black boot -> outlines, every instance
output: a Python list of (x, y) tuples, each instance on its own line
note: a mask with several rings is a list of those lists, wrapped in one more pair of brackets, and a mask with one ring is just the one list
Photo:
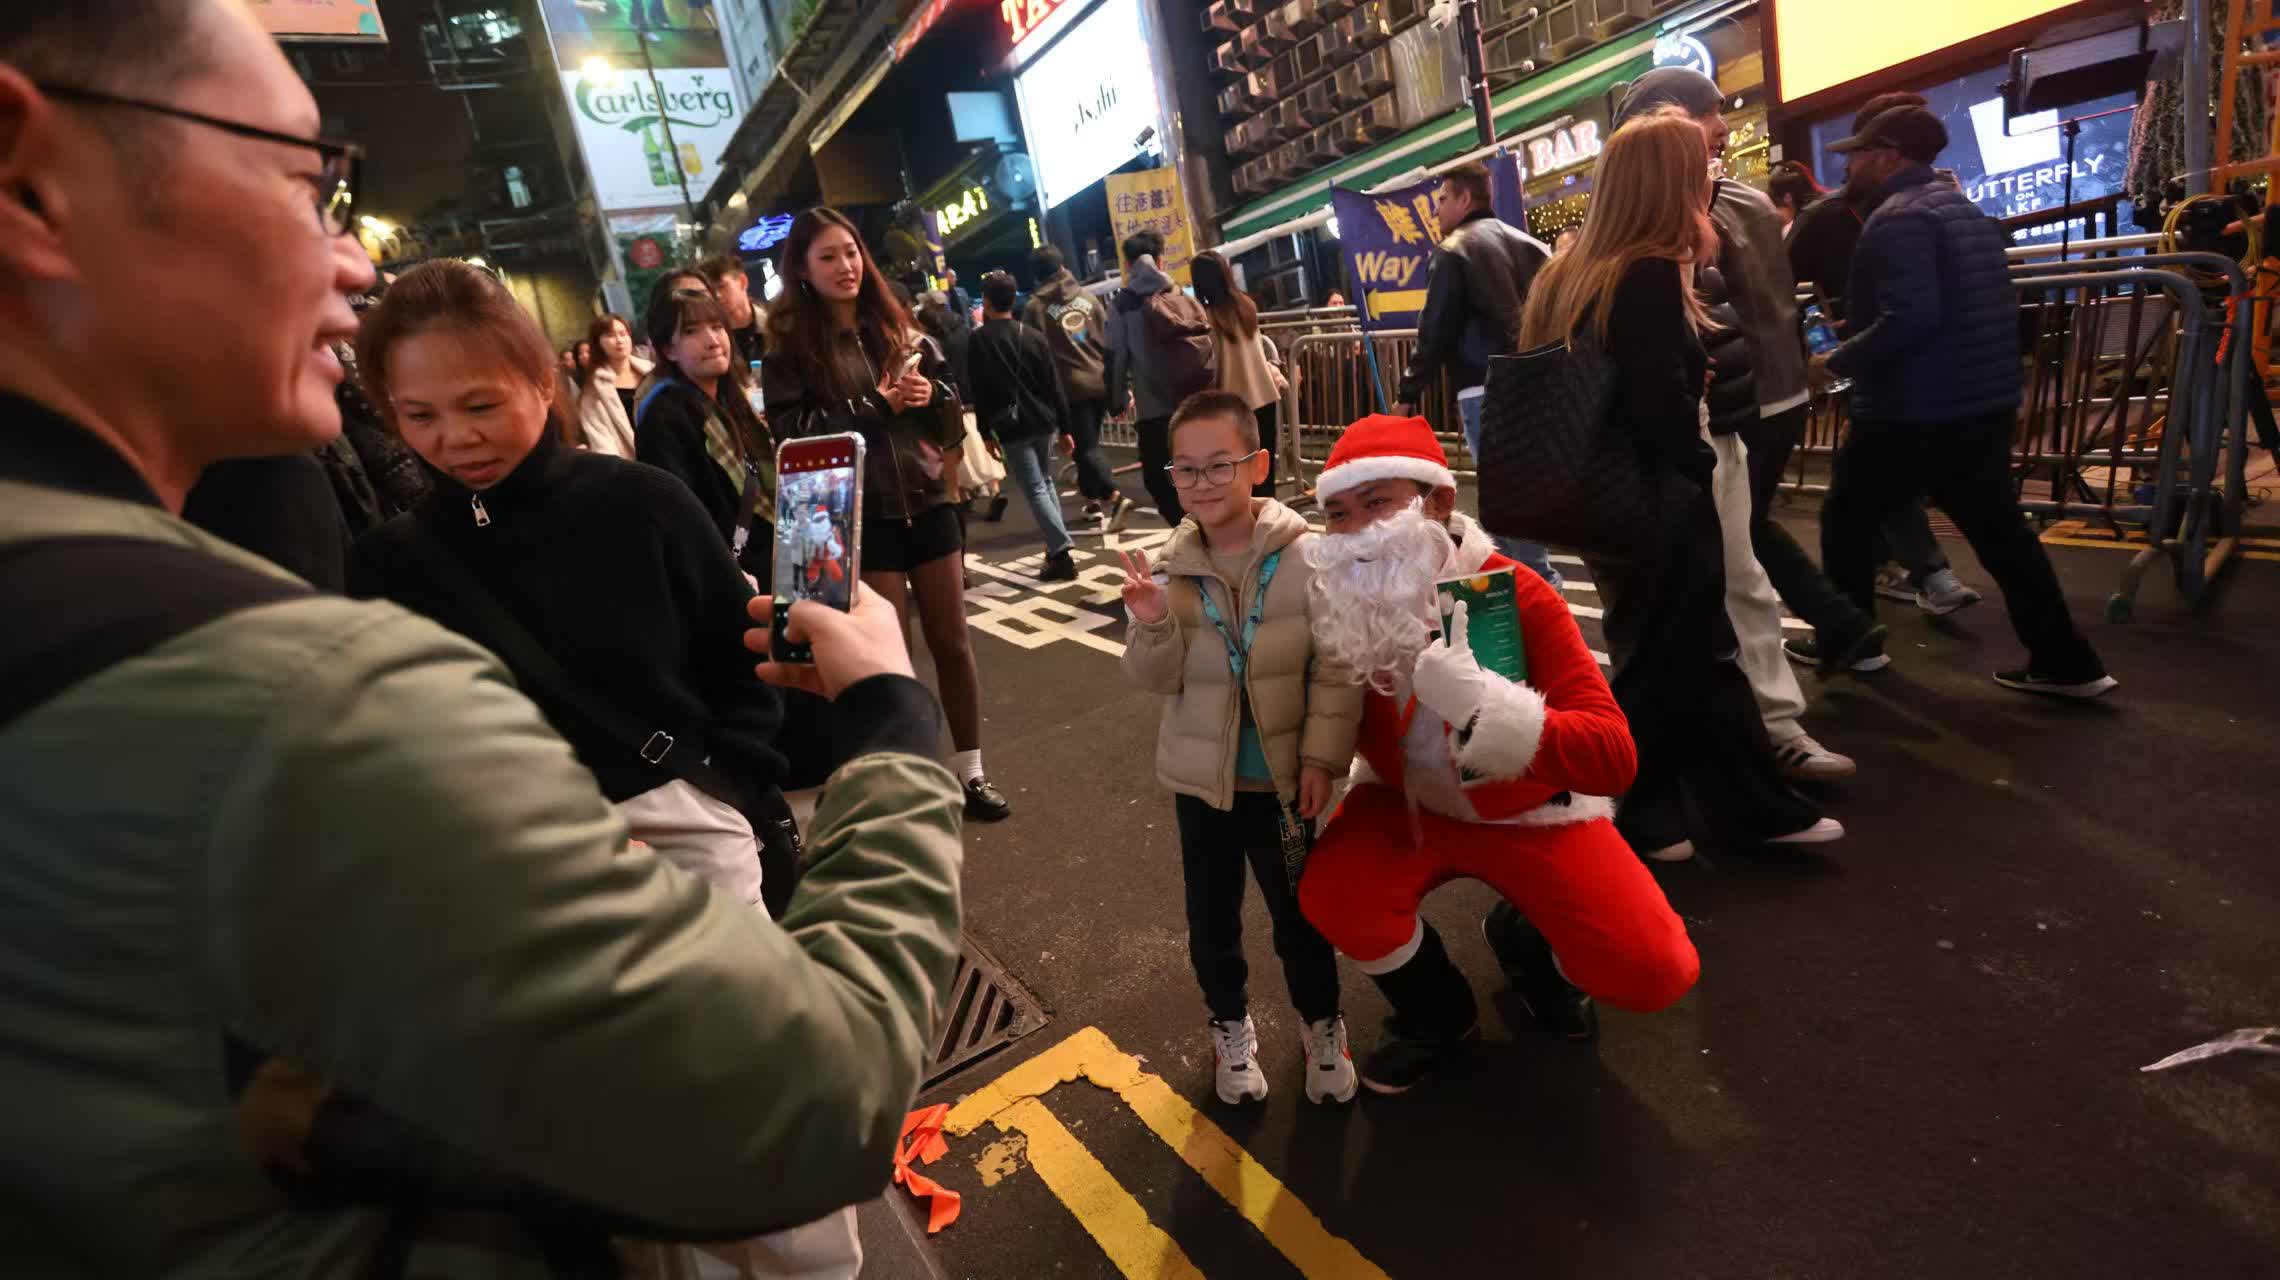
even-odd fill
[(1372, 977), (1395, 1011), (1385, 1022), (1386, 1040), (1368, 1056), (1361, 1070), (1362, 1082), (1375, 1092), (1394, 1095), (1408, 1090), (1478, 1033), (1477, 1004), (1468, 984), (1449, 959), (1435, 929), (1422, 924), (1423, 936), (1416, 954), (1398, 969)]
[(1482, 920), (1481, 931), (1504, 973), (1542, 1032), (1577, 1043), (1595, 1040), (1598, 1028), (1593, 1000), (1559, 973), (1548, 944), (1540, 932), (1507, 902), (1499, 900)]

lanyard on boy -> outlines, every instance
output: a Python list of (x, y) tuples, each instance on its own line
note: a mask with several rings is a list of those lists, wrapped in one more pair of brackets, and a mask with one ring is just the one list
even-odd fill
[(1268, 588), (1279, 566), (1280, 549), (1268, 555), (1260, 565), (1256, 593), (1246, 620), (1239, 646), (1201, 578), (1197, 582), (1202, 611), (1220, 635), (1228, 650), (1230, 670), (1239, 682), (1244, 677), (1248, 654), (1262, 620)]

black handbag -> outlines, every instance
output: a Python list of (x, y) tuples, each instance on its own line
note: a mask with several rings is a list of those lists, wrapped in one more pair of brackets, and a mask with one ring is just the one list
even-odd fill
[(1493, 357), (1487, 367), (1477, 463), (1481, 522), (1490, 533), (1612, 558), (1635, 559), (1651, 555), (1667, 543), (1672, 477), (1645, 470), (1632, 438), (1612, 416), (1617, 367), (1611, 356), (1596, 347), (1555, 342), (1514, 355)]

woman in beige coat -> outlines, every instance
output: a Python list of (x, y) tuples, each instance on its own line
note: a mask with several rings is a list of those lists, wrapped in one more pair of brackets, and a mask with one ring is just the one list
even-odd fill
[(595, 354), (593, 368), (577, 402), (577, 421), (588, 449), (630, 459), (635, 456), (635, 391), (654, 366), (633, 353), (633, 339), (626, 319), (611, 313), (596, 319), (589, 332)]
[(1263, 476), (1252, 492), (1258, 497), (1275, 496), (1275, 461), (1280, 410), (1287, 382), (1273, 343), (1261, 332), (1256, 303), (1236, 286), (1231, 266), (1214, 250), (1197, 255), (1191, 265), (1195, 293), (1210, 320), (1216, 352), (1217, 386), (1242, 398), (1252, 413), (1268, 460)]
[(1273, 920), (1274, 945), (1304, 1027), (1307, 1096), (1315, 1102), (1350, 1101), (1356, 1085), (1339, 1008), (1335, 953), (1304, 918), (1292, 891), (1312, 837), (1308, 822), (1327, 808), (1332, 782), (1348, 770), (1359, 725), (1363, 689), (1356, 678), (1315, 655), (1308, 615), (1310, 574), (1300, 540), (1312, 536), (1304, 519), (1274, 500), (1251, 495), (1268, 466), (1252, 413), (1241, 397), (1221, 390), (1191, 396), (1171, 418), (1171, 478), (1188, 512), (1164, 549), (1165, 584), (1154, 581), (1144, 552), (1128, 562), (1123, 594), (1132, 619), (1122, 665), (1140, 688), (1166, 695), (1157, 748), (1158, 779), (1173, 792), (1181, 846), (1191, 961), (1209, 1009), (1218, 1096), (1228, 1104), (1263, 1099), (1268, 1089), (1257, 1065), (1257, 1033), (1248, 1013), (1240, 919), (1246, 861)]

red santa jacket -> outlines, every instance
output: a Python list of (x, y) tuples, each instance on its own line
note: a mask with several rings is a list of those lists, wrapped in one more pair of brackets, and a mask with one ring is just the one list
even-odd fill
[[(1448, 725), (1441, 726), (1455, 767), (1478, 778), (1463, 785), (1464, 794), (1483, 821), (1505, 821), (1532, 812), (1563, 792), (1578, 798), (1609, 798), (1629, 789), (1637, 769), (1636, 749), (1625, 718), (1560, 594), (1524, 568), (1514, 575), (1527, 663), (1526, 684), (1504, 684), (1476, 716), (1470, 735), (1459, 743)], [(1357, 750), (1378, 779), (1402, 789), (1408, 766), (1402, 740), (1419, 708), (1413, 697), (1404, 704), (1371, 688), (1366, 698)], [(1450, 523), (1458, 542), (1444, 577), (1517, 566), (1496, 552), (1486, 534), (1460, 513)], [(1607, 814), (1605, 801), (1572, 814), (1576, 819)]]

